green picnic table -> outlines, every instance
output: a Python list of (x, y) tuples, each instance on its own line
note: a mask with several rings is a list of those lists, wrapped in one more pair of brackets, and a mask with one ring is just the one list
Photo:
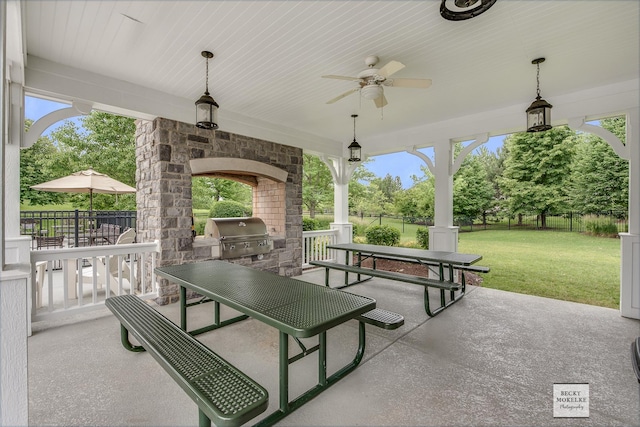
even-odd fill
[[(345, 275), (344, 285), (335, 288), (340, 289), (367, 281), (375, 277), (419, 285), (424, 287), (424, 305), (426, 313), (430, 316), (434, 316), (462, 298), (465, 293), (465, 281), (463, 273), (462, 283), (455, 283), (454, 278), (454, 269), (469, 270), (476, 272), (488, 272), (490, 268), (473, 266), (471, 265), (482, 259), (481, 255), (388, 246), (350, 243), (326, 245), (328, 250), (346, 251), (345, 264), (329, 261), (310, 261), (311, 265), (325, 268), (325, 285), (329, 287), (329, 269), (344, 271)], [(434, 279), (426, 277), (376, 269), (376, 259), (384, 259), (416, 263), (423, 265), (427, 268), (431, 266), (437, 267), (438, 278)], [(432, 287), (440, 291), (440, 307), (434, 310), (430, 308), (428, 288)], [(362, 267), (362, 261), (369, 258), (373, 259), (373, 268)], [(349, 283), (349, 273), (357, 274), (357, 280)], [(357, 260), (353, 265), (349, 265), (353, 254), (357, 254)], [(445, 296), (445, 291), (449, 291), (450, 297), (447, 303)], [(445, 277), (445, 268), (449, 273), (448, 278)], [(454, 294), (459, 291), (458, 297)], [(367, 278), (361, 278), (363, 274)]]
[[(301, 406), (355, 369), (363, 357), (365, 345), (365, 322), (370, 323), (363, 316), (375, 309), (376, 303), (374, 299), (337, 290), (223, 261), (215, 261), (177, 265), (155, 268), (156, 274), (180, 286), (181, 328), (187, 331), (187, 308), (192, 305), (187, 302), (186, 290), (190, 289), (215, 303), (215, 315), (213, 325), (189, 333), (198, 334), (250, 317), (262, 322), (279, 330), (279, 409), (260, 421), (258, 425), (271, 425)], [(327, 344), (326, 331), (352, 319), (359, 320), (359, 345), (353, 360), (329, 377), (326, 370)], [(289, 401), (289, 365), (314, 351), (318, 351), (318, 384), (293, 400)], [(219, 318), (219, 303), (243, 313), (240, 317), (221, 322)], [(301, 346), (301, 353), (289, 358), (289, 335)], [(318, 345), (308, 350), (298, 339), (319, 336)]]

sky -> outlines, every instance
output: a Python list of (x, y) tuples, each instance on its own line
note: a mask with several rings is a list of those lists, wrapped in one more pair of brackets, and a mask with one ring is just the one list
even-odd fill
[[(382, 178), (389, 174), (394, 178), (397, 176), (401, 178), (403, 188), (410, 188), (413, 182), (411, 178), (412, 175), (422, 176), (421, 166), (425, 166), (424, 162), (416, 156), (405, 152), (370, 157), (371, 160), (365, 167), (376, 175)], [(68, 107), (70, 105), (55, 102), (33, 97), (25, 97), (25, 117), (34, 121), (49, 113), (59, 109)], [(484, 144), (490, 151), (495, 151), (497, 148), (502, 146), (505, 136), (490, 137), (488, 142)], [(45, 131), (44, 135), (48, 134), (58, 126), (63, 124), (63, 121), (58, 124), (54, 124)], [(432, 158), (432, 151), (427, 149), (422, 151)]]

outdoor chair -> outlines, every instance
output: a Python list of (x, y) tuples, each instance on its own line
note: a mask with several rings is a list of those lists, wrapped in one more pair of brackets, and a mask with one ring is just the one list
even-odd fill
[(93, 236), (96, 244), (116, 244), (118, 239), (119, 239), (121, 227), (119, 225), (107, 223), (102, 223), (98, 229), (92, 231)]
[(54, 248), (58, 247), (62, 249), (65, 235), (61, 234), (56, 236), (35, 236), (36, 244), (36, 249), (49, 248)]
[[(119, 256), (110, 256), (108, 268), (105, 264), (105, 257), (97, 257), (97, 264), (91, 267), (84, 268), (82, 271), (82, 284), (93, 284), (93, 272), (96, 268), (98, 289), (108, 283), (111, 291), (117, 294), (118, 278), (118, 266)], [(129, 228), (117, 237), (115, 244), (127, 244), (134, 243), (136, 235), (135, 229)], [(129, 282), (131, 271), (127, 262), (122, 258), (121, 267), (121, 271), (123, 279)], [(105, 269), (106, 271), (107, 280), (105, 282)]]

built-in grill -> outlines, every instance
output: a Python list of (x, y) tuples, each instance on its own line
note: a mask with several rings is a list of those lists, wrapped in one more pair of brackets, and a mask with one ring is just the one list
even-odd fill
[(219, 254), (221, 259), (235, 258), (245, 256), (264, 254), (269, 253), (272, 248), (272, 242), (268, 235), (265, 223), (260, 218), (252, 217), (242, 217), (240, 218), (209, 218), (205, 226), (205, 238), (212, 238), (218, 240), (220, 249)]

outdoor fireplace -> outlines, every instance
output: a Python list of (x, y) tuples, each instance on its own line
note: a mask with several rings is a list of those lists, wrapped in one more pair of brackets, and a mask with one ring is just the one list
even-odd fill
[[(157, 117), (152, 121), (137, 121), (136, 150), (138, 165), (137, 172), (138, 234), (140, 242), (159, 240), (162, 250), (158, 257), (157, 266), (188, 263), (223, 258), (227, 261), (286, 276), (296, 276), (302, 273), (302, 149), (219, 130), (202, 130), (193, 125)], [(220, 222), (205, 224), (209, 235), (192, 237), (192, 179), (196, 176), (230, 179), (250, 185), (253, 190), (252, 217), (244, 221), (245, 226), (230, 224), (237, 229), (232, 232), (222, 230), (228, 225)], [(156, 301), (161, 304), (177, 301), (179, 297), (178, 286), (163, 279), (159, 284), (159, 296)], [(218, 229), (218, 234), (213, 234), (214, 224)], [(250, 231), (259, 226), (259, 231)], [(238, 240), (240, 232), (244, 235)]]
[(258, 259), (262, 259), (263, 255), (269, 253), (273, 247), (273, 243), (268, 234), (265, 223), (259, 218), (253, 217), (242, 217), (238, 218), (208, 218), (204, 232), (204, 239), (212, 239), (212, 253), (213, 257), (218, 257), (222, 259), (228, 259), (246, 256), (258, 255)]

